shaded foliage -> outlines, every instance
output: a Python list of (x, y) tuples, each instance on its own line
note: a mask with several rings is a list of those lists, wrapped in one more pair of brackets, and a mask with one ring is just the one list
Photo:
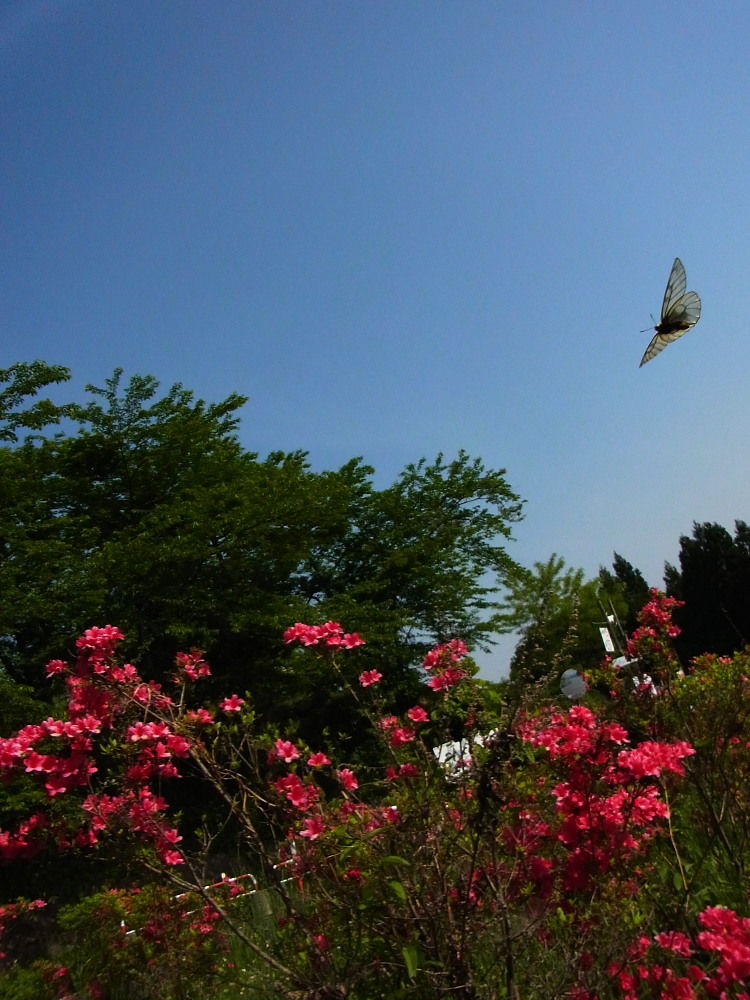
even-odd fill
[(704, 652), (730, 654), (745, 647), (750, 641), (750, 528), (744, 521), (736, 520), (734, 537), (722, 526), (716, 523), (694, 523), (692, 536), (680, 536), (679, 569), (667, 563), (665, 567), (665, 581), (668, 594), (685, 602), (675, 619), (683, 631), (676, 643), (678, 652), (685, 662)]
[(585, 582), (583, 570), (566, 567), (564, 559), (555, 553), (545, 563), (536, 562), (531, 570), (523, 568), (511, 576), (505, 606), (505, 623), (522, 634), (511, 662), (511, 678), (520, 682), (536, 681), (551, 674), (554, 682), (565, 669), (572, 666), (585, 669), (595, 666), (605, 653), (599, 628), (607, 626), (617, 647), (622, 646), (626, 629), (635, 627), (638, 612), (648, 598), (649, 589), (640, 572), (618, 554), (614, 554), (613, 573), (603, 567), (594, 579)]

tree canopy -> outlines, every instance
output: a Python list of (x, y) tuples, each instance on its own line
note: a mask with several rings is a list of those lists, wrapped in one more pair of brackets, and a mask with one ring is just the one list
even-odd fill
[[(293, 621), (339, 619), (368, 637), (367, 650), (397, 689), (431, 643), (458, 635), (471, 648), (486, 647), (491, 633), (502, 626), (495, 591), (514, 565), (505, 547), (523, 504), (505, 480), (505, 470), (491, 470), (462, 451), (451, 461), (440, 455), (408, 465), (389, 488), (375, 489), (372, 468), (355, 457), (336, 470), (314, 471), (305, 452), (274, 452), (262, 458), (240, 445), (238, 412), (247, 399), (234, 393), (220, 403), (206, 403), (178, 384), (162, 396), (155, 378), (137, 375), (126, 382), (120, 369), (100, 387), (87, 386), (88, 402), (57, 407), (45, 400), (23, 410), (24, 401), (69, 372), (37, 362), (0, 371), (0, 380), (9, 384), (0, 410), (0, 578), (0, 666), (9, 677), (34, 685), (46, 660), (67, 654), (73, 637), (92, 624), (114, 623), (126, 634), (127, 652), (148, 671), (169, 663), (178, 649), (203, 648), (223, 688), (252, 689), (275, 705), (283, 698), (313, 697), (315, 683), (298, 676), (288, 685), (290, 654), (283, 646), (281, 634)], [(64, 418), (55, 435), (38, 432)], [(19, 428), (37, 431), (19, 442)]]
[(736, 520), (734, 538), (727, 529), (716, 523), (694, 523), (692, 536), (680, 536), (679, 568), (667, 563), (665, 567), (665, 581), (668, 594), (685, 602), (675, 615), (675, 620), (683, 631), (676, 641), (677, 650), (686, 662), (705, 651), (726, 655), (744, 648), (750, 641), (750, 528), (744, 521)]
[(641, 573), (619, 554), (614, 552), (613, 572), (601, 566), (596, 578), (586, 581), (583, 570), (567, 567), (563, 558), (554, 552), (546, 562), (535, 562), (532, 569), (522, 568), (511, 573), (503, 613), (505, 626), (520, 632), (520, 639), (511, 662), (511, 679), (537, 679), (549, 673), (559, 674), (567, 667), (574, 666), (584, 669), (595, 666), (605, 653), (599, 628), (604, 626), (615, 632), (614, 641), (622, 641), (623, 636), (617, 632), (617, 623), (626, 634), (635, 628), (637, 614), (648, 599), (649, 588)]

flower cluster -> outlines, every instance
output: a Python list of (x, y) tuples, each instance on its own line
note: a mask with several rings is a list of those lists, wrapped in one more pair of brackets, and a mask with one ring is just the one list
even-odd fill
[[(300, 749), (292, 742), (278, 737), (268, 757), (269, 765), (279, 761), (302, 770), (288, 771), (271, 780), (271, 787), (297, 810), (312, 813), (303, 818), (301, 828), (294, 821), (289, 833), (290, 838), (302, 837), (311, 843), (321, 838), (325, 833), (347, 825), (354, 819), (367, 833), (397, 821), (399, 811), (394, 808), (375, 808), (351, 797), (359, 788), (359, 778), (351, 768), (343, 767), (333, 772), (344, 795), (344, 802), (323, 807), (324, 795), (313, 774), (305, 773)], [(416, 725), (428, 722), (431, 716), (422, 705), (416, 705), (406, 711), (406, 720), (390, 714), (377, 719), (377, 725), (392, 752), (410, 746), (417, 738)], [(432, 650), (425, 663), (428, 669), (437, 668), (438, 676), (445, 676), (447, 680), (440, 687), (449, 688), (465, 675), (458, 664), (466, 651), (465, 645), (457, 640)], [(309, 626), (299, 622), (285, 633), (286, 642), (299, 641), (306, 645), (328, 644), (331, 637), (340, 636), (349, 641), (340, 643), (340, 648), (350, 648), (363, 643), (359, 636), (345, 636), (339, 624), (330, 622), (322, 626)], [(389, 782), (416, 778), (422, 773), (412, 760), (401, 760), (397, 766), (387, 765), (384, 778)], [(360, 685), (365, 688), (377, 685), (383, 676), (378, 670), (370, 669), (359, 675)], [(307, 766), (316, 770), (332, 763), (322, 751), (315, 751), (307, 759)]]
[[(643, 936), (630, 949), (630, 961), (624, 968), (611, 963), (609, 971), (623, 992), (623, 1000), (648, 1000), (655, 995), (664, 1000), (701, 1000), (705, 997), (718, 997), (722, 1000), (732, 996), (739, 1000), (749, 1000), (750, 996), (746, 990), (735, 991), (737, 984), (747, 984), (750, 980), (750, 919), (739, 917), (731, 908), (709, 907), (697, 915), (699, 924), (703, 929), (695, 936), (695, 945), (683, 932), (660, 932), (651, 939)], [(709, 957), (708, 963), (700, 951)]]
[(176, 656), (176, 665), (178, 669), (174, 678), (176, 683), (181, 683), (183, 680), (183, 676), (190, 681), (196, 681), (210, 676), (210, 669), (207, 663), (203, 660), (202, 653), (198, 650), (192, 650), (191, 653), (187, 653), (179, 652)]
[[(19, 901), (13, 904), (0, 905), (0, 940), (11, 924), (24, 914), (32, 912), (37, 909), (41, 909), (46, 906), (46, 902), (40, 899), (29, 901)], [(4, 952), (0, 951), (0, 960), (6, 957)]]
[(284, 632), (284, 640), (287, 645), (297, 641), (304, 646), (312, 646), (321, 645), (335, 649), (340, 648), (350, 649), (365, 644), (357, 633), (345, 633), (340, 624), (332, 621), (328, 621), (322, 625), (308, 625), (298, 622)]
[(626, 731), (617, 722), (601, 722), (590, 709), (576, 704), (565, 713), (556, 712), (522, 722), (521, 735), (532, 747), (544, 748), (561, 780), (551, 788), (558, 824), (547, 829), (534, 805), (526, 804), (520, 818), (534, 828), (534, 839), (541, 845), (549, 833), (567, 849), (562, 872), (562, 887), (567, 891), (590, 888), (592, 880), (613, 869), (645, 846), (658, 830), (658, 821), (667, 818), (668, 810), (658, 787), (649, 781), (666, 773), (683, 774), (682, 760), (695, 751), (684, 741), (672, 744), (645, 742), (633, 749), (620, 749), (629, 740)]
[(699, 915), (699, 920), (703, 930), (698, 934), (696, 939), (698, 946), (708, 951), (716, 952), (719, 957), (719, 965), (711, 978), (718, 991), (726, 988), (735, 982), (747, 982), (750, 978), (750, 919), (738, 917), (736, 913), (730, 909), (721, 907), (709, 907)]
[[(78, 656), (72, 668), (55, 659), (47, 667), (48, 675), (64, 674), (69, 695), (67, 720), (51, 719), (24, 728), (14, 736), (0, 740), (0, 776), (9, 781), (18, 771), (41, 779), (49, 799), (89, 787), (91, 778), (96, 772), (94, 736), (112, 735), (116, 721), (135, 705), (142, 710), (171, 710), (175, 705), (155, 682), (145, 683), (131, 664), (118, 665), (113, 658), (123, 634), (115, 627), (90, 628), (77, 641)], [(182, 838), (165, 820), (166, 800), (151, 791), (151, 782), (180, 776), (174, 761), (190, 756), (190, 739), (163, 719), (153, 718), (124, 725), (124, 742), (134, 751), (127, 754), (121, 789), (116, 796), (92, 790), (81, 802), (82, 822), (74, 825), (40, 810), (12, 831), (0, 831), (0, 858), (5, 861), (32, 856), (51, 842), (61, 849), (93, 846), (107, 830), (128, 829), (151, 843), (160, 859), (167, 864), (181, 864), (183, 859), (176, 846)], [(209, 672), (199, 653), (178, 655), (177, 664), (181, 682), (207, 676)], [(195, 721), (205, 726), (213, 723), (210, 713), (204, 709), (194, 714)]]
[[(454, 743), (457, 718), (485, 718), (478, 692), (462, 662), (467, 649), (459, 639), (437, 646), (425, 657), (426, 701), (393, 714), (377, 686), (383, 675), (374, 668), (359, 673), (359, 687), (379, 691), (368, 716), (369, 695), (349, 689), (380, 740), (376, 753), (338, 760), (333, 737), (323, 750), (307, 746), (299, 733), (256, 728), (245, 700), (235, 693), (218, 701), (219, 711), (243, 723), (216, 722), (209, 708), (188, 708), (186, 686), (211, 673), (198, 651), (177, 656), (174, 700), (157, 684), (144, 681), (133, 665), (115, 662), (119, 630), (108, 626), (86, 630), (73, 666), (52, 660), (47, 673), (64, 677), (68, 693), (68, 715), (33, 725), (0, 742), (0, 777), (39, 783), (51, 805), (0, 836), (0, 861), (29, 857), (44, 845), (91, 847), (116, 831), (147, 847), (148, 863), (166, 872), (190, 860), (170, 816), (163, 786), (189, 758), (226, 798), (241, 824), (246, 801), (261, 814), (269, 871), (283, 865), (279, 933), (274, 939), (273, 975), (289, 968), (298, 994), (322, 996), (343, 968), (332, 963), (356, 939), (352, 978), (341, 989), (391, 996), (412, 988), (415, 996), (435, 996), (451, 981), (464, 983), (487, 969), (471, 955), (504, 954), (511, 939), (521, 986), (506, 983), (509, 995), (559, 995), (596, 1000), (585, 973), (595, 962), (599, 994), (633, 1000), (705, 1000), (710, 997), (750, 1000), (750, 921), (740, 907), (693, 910), (678, 929), (656, 933), (632, 901), (658, 884), (660, 869), (691, 873), (691, 865), (674, 864), (669, 845), (683, 833), (686, 811), (669, 827), (671, 791), (688, 784), (705, 765), (701, 747), (738, 766), (729, 813), (744, 799), (748, 733), (735, 728), (701, 736), (696, 720), (691, 730), (666, 730), (662, 722), (671, 703), (684, 697), (690, 709), (699, 695), (700, 669), (669, 690), (670, 697), (642, 699), (640, 720), (650, 708), (660, 725), (634, 725), (618, 699), (619, 722), (581, 703), (563, 710), (528, 699), (526, 710), (493, 721), (490, 731)], [(141, 938), (159, 949), (178, 924), (201, 952), (213, 937), (233, 894), (204, 893), (190, 903), (145, 913), (138, 923)], [(653, 593), (636, 640), (640, 653), (649, 650), (658, 670), (669, 661), (673, 603)], [(285, 642), (316, 647), (338, 667), (338, 658), (364, 641), (333, 621), (317, 627), (298, 623), (285, 632)], [(600, 929), (620, 920), (641, 939), (617, 941), (603, 959), (595, 956)], [(571, 981), (540, 984), (533, 977), (552, 967), (570, 971)], [(440, 751), (458, 746), (465, 766), (446, 770)], [(14, 920), (12, 908), (0, 908), (0, 932)], [(55, 806), (60, 796), (79, 805), (79, 812)], [(296, 880), (302, 903), (282, 886)], [(600, 984), (611, 955), (610, 986)], [(710, 665), (712, 670), (729, 674), (727, 664)]]
[(674, 612), (683, 602), (660, 593), (656, 588), (650, 590), (650, 599), (638, 615), (639, 626), (627, 642), (627, 654), (631, 658), (662, 656), (669, 651), (669, 640), (678, 636), (681, 630), (672, 620)]
[(423, 666), (431, 675), (427, 683), (429, 687), (436, 691), (445, 691), (454, 686), (467, 675), (460, 665), (461, 658), (467, 654), (467, 648), (461, 640), (454, 639), (449, 642), (435, 647), (424, 657)]
[(390, 715), (384, 717), (379, 720), (379, 725), (381, 729), (386, 735), (389, 745), (395, 749), (412, 742), (416, 736), (416, 730), (411, 726), (404, 724), (399, 724), (399, 720), (397, 716)]
[(642, 609), (639, 614), (639, 623), (641, 627), (650, 627), (657, 631), (665, 630), (670, 637), (675, 637), (679, 635), (681, 630), (673, 622), (672, 618), (675, 610), (683, 606), (684, 602), (661, 593), (653, 587), (650, 591), (650, 600)]

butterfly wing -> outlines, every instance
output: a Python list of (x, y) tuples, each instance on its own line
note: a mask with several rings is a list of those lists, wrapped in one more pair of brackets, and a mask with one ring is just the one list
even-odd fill
[(639, 367), (641, 367), (657, 355), (670, 341), (665, 337), (657, 333), (652, 339), (642, 358)]
[(662, 316), (662, 320), (659, 326), (663, 328), (662, 333), (666, 335), (671, 332), (673, 328), (679, 331), (675, 336), (679, 336), (697, 323), (701, 313), (701, 301), (697, 293), (692, 291), (683, 295), (672, 303), (666, 314)]
[(667, 284), (661, 311), (661, 321), (663, 321), (670, 310), (685, 293), (686, 285), (686, 274), (685, 269), (680, 259), (676, 258), (673, 265)]
[(666, 287), (659, 324), (655, 326), (655, 334), (642, 358), (639, 368), (654, 357), (669, 343), (677, 339), (694, 326), (700, 317), (701, 311), (701, 300), (695, 291), (685, 293), (686, 283), (685, 269), (680, 259), (676, 258)]

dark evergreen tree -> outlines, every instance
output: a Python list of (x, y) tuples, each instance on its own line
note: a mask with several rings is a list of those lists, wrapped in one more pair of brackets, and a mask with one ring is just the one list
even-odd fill
[(650, 588), (641, 572), (623, 557), (614, 551), (613, 558), (614, 576), (621, 586), (621, 592), (627, 607), (627, 611), (622, 626), (628, 636), (638, 627), (638, 614), (649, 600)]
[(750, 529), (745, 522), (737, 520), (734, 537), (722, 526), (716, 523), (694, 523), (692, 536), (680, 537), (679, 569), (667, 563), (664, 568), (667, 593), (685, 602), (674, 616), (682, 631), (676, 642), (678, 652), (685, 662), (704, 651), (727, 655), (750, 644)]

